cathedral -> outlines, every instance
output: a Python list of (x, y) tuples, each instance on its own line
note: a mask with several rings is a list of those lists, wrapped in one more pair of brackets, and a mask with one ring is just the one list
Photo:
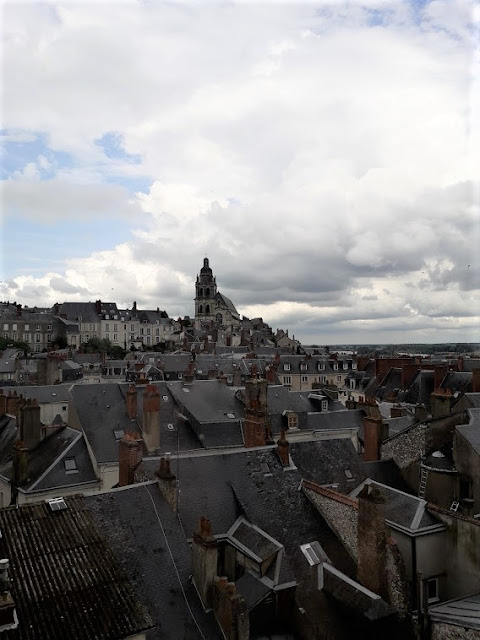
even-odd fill
[(232, 325), (236, 326), (240, 325), (240, 317), (232, 301), (224, 295), (217, 291), (217, 287), (216, 280), (210, 267), (208, 258), (204, 258), (204, 263), (196, 280), (195, 303), (195, 326), (198, 330), (204, 322), (213, 322), (217, 324), (226, 325)]

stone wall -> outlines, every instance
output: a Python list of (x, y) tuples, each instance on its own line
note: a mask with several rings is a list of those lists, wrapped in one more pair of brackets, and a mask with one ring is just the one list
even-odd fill
[(391, 537), (387, 542), (386, 565), (388, 595), (388, 599), (390, 603), (396, 610), (401, 618), (407, 618), (410, 608), (410, 592), (405, 567), (405, 563), (396, 543)]
[(407, 430), (400, 433), (390, 438), (381, 444), (380, 453), (381, 460), (393, 459), (400, 469), (404, 469), (417, 460), (423, 455), (428, 448), (428, 431), (425, 424), (420, 423)]
[(454, 625), (449, 625), (445, 623), (433, 622), (432, 627), (431, 640), (479, 640), (480, 636), (480, 632), (478, 630), (468, 629)]
[(358, 523), (358, 501), (307, 481), (303, 481), (303, 490), (309, 499), (325, 519), (332, 530), (338, 537), (354, 560), (357, 561), (358, 555), (357, 533)]

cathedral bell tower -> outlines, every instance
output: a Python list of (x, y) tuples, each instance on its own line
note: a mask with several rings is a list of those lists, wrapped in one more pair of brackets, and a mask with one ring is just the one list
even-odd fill
[(204, 258), (204, 262), (196, 281), (195, 312), (195, 324), (196, 328), (200, 327), (201, 322), (209, 321), (215, 319), (216, 298), (217, 292), (216, 278), (214, 276), (210, 267), (208, 258)]

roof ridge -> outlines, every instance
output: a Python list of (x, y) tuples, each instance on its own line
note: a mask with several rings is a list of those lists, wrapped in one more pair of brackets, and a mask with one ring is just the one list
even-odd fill
[(334, 490), (317, 484), (313, 482), (306, 480), (302, 480), (302, 488), (311, 490), (319, 494), (351, 507), (358, 509), (358, 499), (349, 497)]
[(472, 518), (451, 510), (443, 508), (433, 503), (428, 502), (426, 507), (428, 511), (433, 511), (461, 520), (465, 521), (480, 527), (480, 520)]

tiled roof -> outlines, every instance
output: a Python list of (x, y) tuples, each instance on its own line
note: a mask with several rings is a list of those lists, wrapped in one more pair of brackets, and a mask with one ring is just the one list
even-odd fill
[[(23, 386), (15, 389), (18, 396), (23, 395), (24, 398), (29, 398), (36, 399), (39, 404), (63, 402), (68, 402), (72, 399), (69, 393), (68, 387), (64, 385), (45, 385), (43, 386)], [(7, 395), (9, 391), (5, 387), (2, 392)]]
[(54, 511), (45, 503), (0, 509), (0, 549), (1, 557), (10, 559), (11, 591), (19, 621), (19, 629), (1, 633), (4, 640), (65, 640), (116, 640), (134, 635), (151, 627), (152, 621), (145, 608), (138, 599), (130, 582), (116, 561), (107, 542), (101, 537), (81, 497), (65, 498), (66, 509)]

